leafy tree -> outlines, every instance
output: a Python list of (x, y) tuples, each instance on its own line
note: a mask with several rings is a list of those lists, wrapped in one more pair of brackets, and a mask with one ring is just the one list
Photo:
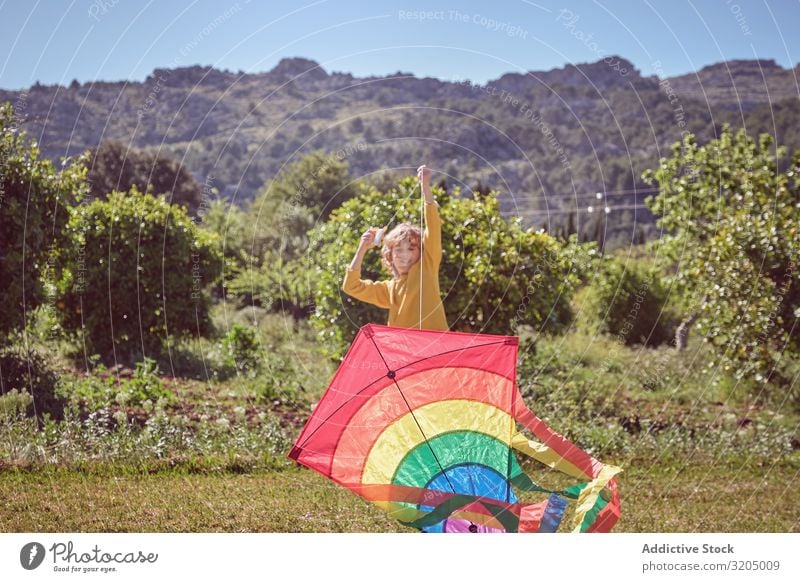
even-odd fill
[(203, 192), (202, 187), (194, 178), (178, 161), (163, 153), (157, 153), (130, 148), (121, 142), (109, 141), (90, 151), (91, 161), (89, 176), (92, 196), (99, 198), (103, 198), (113, 191), (128, 191), (134, 186), (140, 191), (155, 194), (164, 194), (170, 203), (186, 206), (190, 214), (194, 214), (201, 204)]
[[(491, 193), (478, 199), (462, 198), (457, 191), (452, 197), (434, 187), (442, 218), (443, 259), (440, 268), (440, 286), (450, 327), (454, 330), (491, 333), (513, 333), (519, 325), (529, 325), (553, 332), (562, 331), (573, 318), (569, 303), (573, 291), (579, 280), (578, 270), (572, 267), (570, 254), (553, 238), (543, 233), (523, 230), (518, 219), (508, 222), (500, 214), (497, 193)], [(371, 225), (395, 224), (406, 221), (419, 223), (419, 194), (415, 179), (408, 178), (387, 195), (372, 189), (334, 209), (329, 221), (312, 230), (309, 259), (313, 264), (315, 311), (311, 321), (325, 341), (330, 354), (339, 354), (352, 339), (358, 327), (368, 322), (386, 322), (386, 311), (348, 297), (341, 290), (345, 267), (351, 261), (363, 232)], [(375, 280), (389, 277), (380, 265), (379, 252), (367, 253), (362, 266), (362, 277)]]
[(214, 239), (223, 261), (217, 284), (213, 293), (218, 297), (224, 296), (224, 286), (250, 263), (247, 240), (247, 214), (237, 206), (218, 197), (199, 210), (200, 225), (204, 229), (216, 235)]
[(51, 162), (40, 158), (40, 152), (36, 144), (29, 143), (24, 133), (19, 132), (13, 108), (8, 104), (0, 106), (0, 304), (0, 332), (23, 328), (27, 312), (46, 302), (52, 291), (46, 280), (46, 271), (52, 263), (52, 258), (63, 244), (63, 230), (68, 218), (68, 208), (86, 193), (85, 176), (85, 158), (64, 162), (58, 172)]
[(646, 201), (659, 217), (658, 226), (673, 232), (663, 240), (663, 251), (677, 268), (674, 277), (678, 296), (685, 297), (686, 318), (679, 329), (678, 345), (684, 345), (689, 326), (695, 321), (707, 341), (712, 342), (726, 366), (733, 366), (737, 377), (752, 375), (766, 382), (777, 370), (776, 379), (780, 379), (779, 356), (784, 349), (797, 350), (800, 336), (795, 328), (800, 311), (800, 278), (797, 274), (800, 257), (800, 239), (797, 235), (800, 204), (800, 152), (796, 153), (788, 169), (780, 172), (779, 163), (787, 155), (783, 147), (775, 148), (771, 137), (765, 134), (757, 141), (741, 130), (734, 134), (725, 126), (719, 138), (699, 147), (692, 134), (673, 146), (671, 159), (662, 159), (657, 170), (645, 172), (644, 178), (650, 183), (658, 182), (660, 193)]
[(158, 355), (166, 347), (170, 336), (208, 335), (212, 329), (208, 315), (209, 299), (206, 288), (218, 272), (220, 259), (214, 233), (196, 227), (182, 207), (168, 204), (163, 195), (157, 198), (132, 188), (129, 192), (112, 192), (106, 200), (96, 200), (73, 210), (67, 229), (72, 242), (64, 249), (59, 287), (64, 326), (67, 330), (82, 331), (87, 353), (97, 353), (107, 360), (130, 362), (152, 354)]
[(353, 181), (348, 172), (348, 165), (336, 156), (317, 151), (306, 155), (283, 169), (277, 178), (268, 183), (252, 205), (249, 214), (252, 227), (250, 255), (261, 258), (266, 251), (275, 251), (288, 259), (295, 258), (304, 252), (308, 243), (306, 234), (317, 220), (325, 220), (333, 209), (359, 192), (359, 184)]
[(288, 260), (268, 250), (260, 265), (253, 263), (239, 270), (226, 285), (231, 296), (237, 297), (246, 305), (253, 305), (276, 311), (287, 312), (297, 319), (304, 319), (309, 315), (313, 302), (313, 298), (309, 283), (309, 272), (306, 262), (303, 258)]

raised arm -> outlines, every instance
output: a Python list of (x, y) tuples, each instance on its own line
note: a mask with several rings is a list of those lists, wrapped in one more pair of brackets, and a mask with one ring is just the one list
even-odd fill
[(418, 170), (418, 176), (420, 180), (422, 193), (425, 203), (425, 225), (422, 242), (423, 246), (424, 259), (429, 264), (437, 268), (441, 261), (442, 254), (441, 235), (441, 219), (438, 210), (438, 204), (434, 199), (430, 186), (431, 172), (427, 167), (423, 165)]
[(361, 280), (361, 266), (364, 254), (372, 245), (375, 234), (375, 229), (371, 228), (362, 235), (360, 244), (352, 261), (347, 267), (342, 287), (343, 291), (352, 297), (385, 309), (389, 309), (389, 292), (387, 282), (365, 280)]

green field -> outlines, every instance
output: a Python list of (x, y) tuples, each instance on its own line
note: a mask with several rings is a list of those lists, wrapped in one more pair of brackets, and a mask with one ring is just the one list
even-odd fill
[[(28, 472), (7, 470), (0, 474), (0, 497), (5, 501), (0, 517), (0, 531), (73, 532), (394, 532), (413, 531), (391, 520), (381, 511), (309, 470), (289, 468), (285, 470), (244, 474), (182, 474), (171, 472), (138, 475), (90, 474), (66, 470)], [(766, 467), (689, 462), (680, 467), (651, 465), (642, 460), (628, 466), (620, 479), (623, 514), (614, 531), (621, 532), (800, 532), (800, 495), (797, 490), (798, 467), (787, 463)]]
[[(411, 531), (359, 497), (287, 459), (285, 455), (334, 371), (332, 365), (313, 359), (313, 338), (301, 333), (283, 344), (301, 364), (272, 376), (270, 385), (288, 385), (291, 379), (303, 387), (290, 394), (269, 392), (265, 400), (263, 379), (270, 374), (219, 381), (143, 376), (133, 386), (160, 386), (173, 392), (172, 399), (155, 406), (118, 403), (114, 391), (127, 390), (125, 382), (107, 394), (107, 380), (82, 375), (63, 381), (75, 396), (82, 413), (38, 428), (34, 419), (0, 411), (0, 532), (396, 532)], [(774, 393), (770, 399), (753, 399), (747, 386), (705, 369), (704, 344), (697, 342), (683, 355), (667, 347), (651, 350), (630, 350), (602, 337), (577, 333), (539, 340), (535, 354), (519, 362), (519, 387), (532, 409), (555, 429), (605, 463), (624, 468), (618, 479), (623, 513), (613, 532), (800, 532), (800, 459), (797, 414)], [(526, 463), (523, 468), (540, 484), (553, 485), (554, 473)], [(561, 530), (570, 530), (567, 516)]]

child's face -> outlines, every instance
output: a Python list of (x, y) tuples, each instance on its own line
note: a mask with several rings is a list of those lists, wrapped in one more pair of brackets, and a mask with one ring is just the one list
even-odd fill
[(420, 260), (420, 249), (417, 242), (407, 239), (398, 242), (392, 249), (392, 263), (400, 275), (406, 275), (414, 264)]

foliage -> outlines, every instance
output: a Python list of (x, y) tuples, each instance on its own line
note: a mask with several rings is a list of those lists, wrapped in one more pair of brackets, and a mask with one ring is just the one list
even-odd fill
[(664, 345), (651, 349), (631, 350), (612, 337), (577, 331), (557, 337), (538, 336), (535, 350), (521, 350), (517, 379), (520, 390), (532, 410), (553, 428), (579, 445), (601, 455), (617, 452), (646, 455), (670, 453), (702, 453), (718, 458), (759, 458), (771, 463), (777, 458), (789, 458), (797, 447), (796, 434), (797, 416), (785, 402), (756, 403), (756, 399), (748, 395), (758, 383), (737, 380), (723, 369), (708, 368), (707, 362), (714, 348), (703, 341), (690, 342), (689, 354)]
[[(567, 254), (563, 246), (547, 234), (522, 229), (519, 220), (506, 221), (501, 215), (497, 193), (474, 199), (448, 195), (438, 189), (434, 191), (441, 206), (443, 257), (439, 273), (444, 306), (451, 329), (487, 333), (512, 333), (519, 325), (526, 324), (554, 333), (564, 330), (571, 322), (570, 296), (581, 278), (569, 261), (578, 254), (573, 249)], [(316, 287), (314, 292), (316, 309), (313, 321), (329, 352), (341, 354), (344, 346), (350, 342), (357, 328), (368, 322), (386, 322), (386, 312), (346, 296), (341, 290), (345, 266), (351, 261), (363, 232), (371, 225), (397, 224), (404, 221), (419, 222), (420, 205), (415, 180), (408, 178), (387, 195), (373, 189), (345, 203), (333, 212), (329, 221), (317, 227), (311, 234), (310, 260), (314, 262)], [(362, 278), (375, 280), (385, 278), (377, 251), (367, 253), (362, 266)]]
[(283, 453), (288, 443), (287, 436), (274, 416), (263, 413), (255, 417), (252, 423), (232, 423), (226, 418), (193, 422), (183, 415), (169, 415), (162, 412), (149, 416), (142, 426), (127, 421), (124, 414), (113, 413), (107, 408), (101, 408), (81, 419), (70, 410), (62, 422), (47, 421), (42, 429), (38, 430), (35, 423), (26, 419), (0, 419), (0, 463), (40, 469), (53, 465), (91, 472), (95, 471), (150, 472), (169, 470), (187, 473), (230, 471), (240, 472), (281, 466), (277, 456)]
[(673, 146), (671, 158), (662, 160), (658, 169), (645, 173), (645, 179), (660, 186), (660, 193), (647, 201), (654, 212), (661, 215), (658, 225), (673, 232), (664, 242), (663, 249), (678, 267), (674, 279), (678, 295), (687, 297), (685, 311), (699, 314), (697, 325), (708, 341), (714, 345), (719, 358), (734, 369), (738, 377), (753, 376), (766, 382), (774, 372), (774, 367), (783, 349), (800, 350), (800, 336), (793, 330), (800, 312), (800, 279), (797, 275), (800, 258), (800, 239), (797, 235), (800, 217), (800, 151), (786, 171), (779, 170), (779, 164), (785, 156), (785, 148), (773, 147), (772, 139), (765, 133), (757, 141), (741, 130), (734, 134), (726, 126), (720, 137), (701, 147), (691, 135)]
[(14, 388), (0, 395), (0, 421), (11, 421), (24, 418), (28, 410), (33, 405), (33, 398), (28, 391)]
[(175, 401), (175, 395), (171, 390), (164, 386), (158, 374), (158, 367), (153, 359), (145, 358), (145, 361), (137, 362), (131, 378), (108, 372), (101, 363), (90, 373), (81, 378), (65, 379), (58, 391), (71, 401), (91, 411), (114, 405), (122, 407), (161, 407)]
[(0, 351), (0, 394), (10, 393), (14, 391), (31, 395), (29, 412), (33, 413), (40, 420), (47, 415), (57, 419), (62, 418), (65, 402), (57, 392), (59, 378), (57, 372), (51, 369), (44, 357), (34, 350), (25, 350), (21, 348), (8, 346)]
[(256, 374), (260, 370), (263, 350), (255, 328), (238, 323), (234, 323), (223, 339), (222, 342), (227, 364), (236, 370), (238, 374), (249, 376)]
[(50, 161), (42, 159), (36, 143), (29, 143), (25, 134), (19, 131), (19, 122), (10, 104), (0, 105), (0, 305), (0, 333), (23, 328), (27, 312), (46, 302), (54, 293), (52, 271), (54, 257), (64, 242), (64, 229), (68, 216), (66, 208), (75, 203), (86, 192), (84, 158), (62, 163), (61, 169), (57, 171)]
[(587, 290), (585, 303), (582, 311), (586, 314), (585, 318), (594, 331), (616, 336), (617, 340), (626, 345), (642, 344), (653, 347), (670, 342), (674, 335), (676, 325), (673, 317), (667, 307), (667, 291), (661, 282), (661, 274), (653, 268), (644, 268), (633, 261), (625, 261), (612, 257), (606, 257), (597, 264), (598, 269)]
[(224, 296), (224, 286), (227, 286), (227, 282), (247, 264), (249, 255), (246, 236), (247, 232), (247, 214), (237, 206), (220, 198), (216, 198), (200, 209), (199, 213), (202, 228), (216, 235), (215, 241), (223, 261), (218, 283), (215, 289), (215, 295), (219, 297)]
[(98, 353), (106, 360), (129, 362), (148, 355), (157, 355), (168, 346), (168, 336), (208, 335), (211, 330), (208, 314), (209, 298), (206, 288), (219, 271), (219, 257), (214, 234), (196, 227), (182, 208), (168, 204), (164, 198), (139, 193), (135, 188), (127, 193), (113, 192), (107, 200), (97, 200), (74, 209), (67, 227), (72, 242), (63, 252), (59, 307), (67, 330), (80, 331), (88, 353)]
[(249, 251), (252, 256), (261, 259), (268, 250), (289, 260), (298, 257), (305, 251), (308, 243), (307, 233), (316, 221), (325, 219), (333, 209), (357, 194), (361, 187), (349, 176), (347, 163), (334, 156), (318, 151), (306, 155), (281, 170), (277, 177), (266, 185), (250, 207), (249, 218), (252, 230), (249, 237), (251, 244)]
[(116, 141), (107, 141), (89, 152), (91, 161), (88, 177), (92, 197), (102, 199), (115, 191), (128, 191), (135, 187), (139, 191), (155, 194), (164, 194), (170, 203), (185, 206), (190, 214), (194, 214), (202, 203), (203, 189), (187, 169), (176, 160), (160, 151), (154, 152), (138, 150)]
[(306, 318), (312, 301), (312, 292), (310, 288), (308, 270), (304, 259), (287, 260), (271, 251), (267, 251), (260, 265), (254, 262), (238, 271), (230, 280), (226, 286), (230, 295), (239, 299), (241, 304), (262, 307), (269, 310), (283, 311), (290, 314), (296, 319)]

